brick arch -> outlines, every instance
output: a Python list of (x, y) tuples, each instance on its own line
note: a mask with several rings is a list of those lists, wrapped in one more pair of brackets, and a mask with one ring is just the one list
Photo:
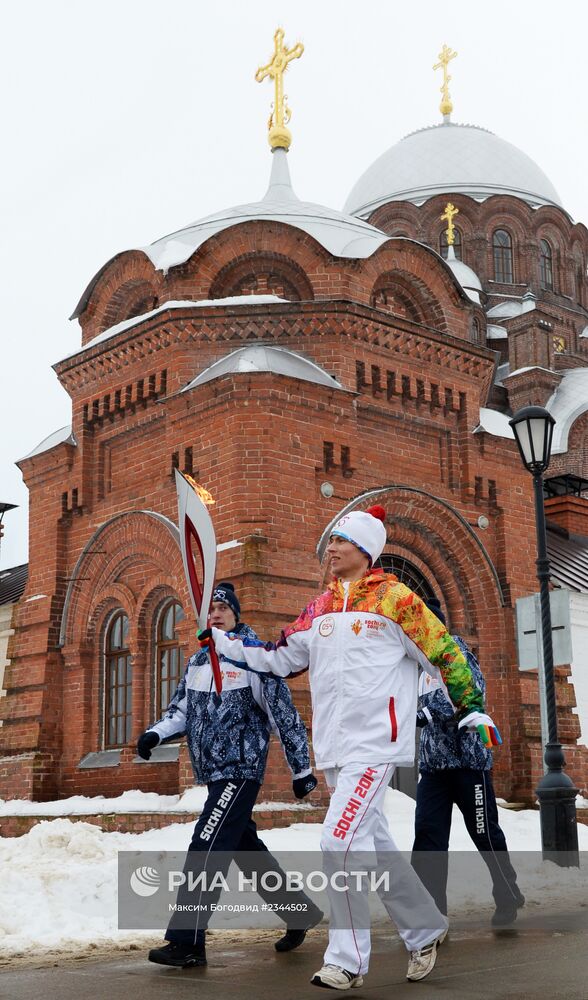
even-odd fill
[(150, 311), (159, 305), (159, 298), (153, 283), (142, 279), (131, 279), (120, 286), (104, 307), (97, 332), (100, 332), (118, 323)]
[(419, 323), (424, 323), (428, 317), (426, 295), (417, 279), (405, 273), (394, 271), (390, 271), (379, 276), (372, 289), (370, 296), (370, 305), (374, 308)]
[(419, 554), (412, 548), (407, 547), (399, 537), (387, 542), (383, 554), (391, 555), (406, 559), (410, 563), (420, 572), (427, 581), (433, 590), (436, 596), (443, 598), (443, 584), (436, 574), (429, 561), (423, 560)]
[(428, 201), (421, 209), (421, 228), (423, 238), (439, 253), (440, 234), (447, 228), (447, 223), (441, 220), (441, 216), (444, 212), (447, 202), (451, 201), (460, 211), (454, 218), (454, 224), (461, 232), (463, 246), (475, 233), (478, 226), (479, 204), (466, 196), (455, 194), (448, 194)]
[(373, 284), (369, 299), (371, 307), (446, 331), (448, 327), (443, 309), (440, 301), (423, 279), (408, 271), (398, 268), (380, 273)]
[(365, 509), (375, 503), (383, 504), (387, 512), (387, 551), (402, 550), (424, 573), (427, 566), (431, 578), (440, 590), (450, 616), (451, 626), (468, 640), (488, 649), (504, 649), (508, 646), (502, 611), (505, 601), (497, 571), (483, 544), (462, 514), (448, 502), (421, 489), (401, 484), (373, 489), (354, 498), (334, 517), (323, 533), (316, 550), (322, 560), (331, 529), (338, 518), (354, 509)]
[(130, 622), (133, 618), (135, 611), (135, 601), (132, 591), (119, 583), (110, 585), (108, 596), (103, 596), (89, 612), (87, 620), (87, 626), (84, 637), (87, 644), (94, 648), (102, 649), (102, 643), (110, 619), (117, 610), (123, 611), (128, 617)]
[(518, 241), (524, 242), (533, 224), (533, 210), (525, 203), (511, 196), (494, 195), (481, 204), (479, 218), (479, 228), (489, 236), (495, 228), (504, 228), (511, 231)]
[(214, 278), (207, 297), (213, 299), (242, 294), (274, 294), (292, 301), (307, 301), (315, 299), (311, 284), (302, 267), (284, 254), (264, 251), (246, 253), (225, 265)]
[(312, 236), (285, 223), (267, 220), (251, 220), (230, 227), (210, 237), (182, 264), (169, 269), (166, 280), (166, 293), (170, 299), (185, 298), (199, 299), (208, 297), (212, 285), (221, 271), (235, 262), (237, 247), (241, 256), (276, 255), (294, 264), (306, 278), (311, 290), (310, 298), (315, 298), (314, 275), (327, 266), (340, 266), (340, 260), (335, 261), (325, 249)]
[(419, 209), (410, 202), (392, 202), (378, 207), (368, 219), (369, 223), (380, 230), (393, 236), (401, 232), (413, 238), (418, 238), (420, 223), (420, 216)]
[(82, 328), (82, 340), (84, 344), (108, 327), (143, 311), (149, 311), (155, 301), (162, 301), (163, 276), (157, 272), (147, 255), (141, 251), (128, 251), (117, 256), (99, 272), (87, 287), (73, 315), (79, 317)]
[(574, 227), (568, 216), (561, 210), (553, 206), (541, 206), (530, 216), (530, 227), (533, 232), (537, 233), (544, 227), (549, 227), (551, 231), (557, 234), (554, 238), (556, 238), (560, 246), (569, 246), (572, 238), (572, 232)]
[(89, 627), (95, 627), (98, 620), (98, 609), (115, 594), (122, 597), (127, 591), (133, 602), (131, 629), (134, 636), (138, 633), (137, 601), (141, 594), (162, 585), (170, 586), (179, 595), (183, 607), (188, 607), (176, 526), (161, 515), (148, 511), (129, 511), (115, 516), (97, 529), (86, 544), (75, 566), (65, 599), (60, 632), (60, 645), (64, 647), (81, 645), (84, 641)]
[(185, 612), (189, 611), (180, 595), (170, 584), (164, 583), (154, 587), (149, 583), (137, 599), (137, 624), (140, 632), (147, 635), (154, 619), (163, 605), (169, 601), (176, 601), (183, 607)]
[(568, 473), (580, 476), (584, 476), (588, 457), (588, 413), (585, 409), (584, 412), (578, 414), (567, 430), (566, 451), (552, 455), (547, 476), (554, 476)]

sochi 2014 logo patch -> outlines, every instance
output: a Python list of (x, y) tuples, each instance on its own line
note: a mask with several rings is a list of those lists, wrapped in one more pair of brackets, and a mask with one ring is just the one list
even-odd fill
[(321, 622), (318, 629), (319, 633), (322, 637), (327, 637), (331, 635), (334, 629), (334, 619), (331, 617), (325, 617)]
[(356, 637), (360, 633), (362, 628), (362, 624), (360, 620), (358, 619), (351, 625), (352, 631), (355, 633)]
[(335, 527), (340, 528), (346, 524), (349, 520), (349, 516), (347, 515), (343, 516), (337, 523)]

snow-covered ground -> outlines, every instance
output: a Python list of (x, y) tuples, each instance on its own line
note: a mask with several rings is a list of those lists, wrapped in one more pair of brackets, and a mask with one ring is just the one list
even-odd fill
[[(36, 954), (46, 951), (65, 953), (86, 950), (90, 945), (120, 947), (135, 943), (141, 946), (159, 937), (157, 932), (118, 931), (117, 924), (117, 851), (185, 851), (192, 830), (188, 824), (177, 824), (139, 834), (105, 833), (94, 825), (62, 817), (40, 822), (28, 834), (17, 838), (0, 838), (0, 954), (15, 957), (33, 948)], [(563, 869), (541, 861), (539, 815), (531, 810), (517, 812), (500, 808), (500, 819), (511, 853), (518, 852), (513, 859), (530, 910), (551, 904), (565, 907), (585, 904), (587, 897), (587, 870)], [(294, 824), (286, 828), (263, 831), (262, 837), (271, 851), (319, 851), (320, 824)], [(387, 793), (386, 812), (395, 841), (401, 850), (409, 851), (412, 845), (415, 801), (391, 788)], [(468, 889), (448, 894), (451, 914), (480, 911), (480, 901), (486, 902), (491, 913), (490, 879), (482, 865), (478, 878)], [(455, 809), (450, 847), (452, 851), (473, 851), (461, 815)], [(194, 789), (181, 797), (182, 804), (190, 802), (190, 811), (201, 807), (204, 789)], [(109, 800), (86, 800), (86, 812), (112, 811)], [(131, 791), (122, 796), (127, 807), (132, 800), (145, 811), (147, 795)], [(161, 811), (168, 811), (169, 807), (180, 802), (179, 796), (154, 796)], [(588, 852), (588, 827), (579, 824), (580, 851)], [(270, 913), (266, 926), (278, 926), (278, 920)]]
[[(191, 787), (180, 795), (164, 795), (136, 790), (129, 790), (116, 797), (108, 798), (101, 796), (77, 796), (45, 802), (36, 802), (22, 799), (14, 800), (0, 800), (0, 818), (10, 816), (31, 816), (64, 817), (72, 815), (169, 813), (187, 814), (201, 812), (207, 796), (207, 790), (203, 787)], [(295, 803), (285, 802), (258, 803), (253, 811), (306, 810), (313, 810), (311, 803)]]

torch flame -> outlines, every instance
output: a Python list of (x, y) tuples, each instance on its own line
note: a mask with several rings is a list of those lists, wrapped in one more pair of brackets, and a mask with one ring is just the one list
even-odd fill
[(190, 484), (199, 497), (205, 505), (214, 505), (216, 502), (209, 491), (195, 481), (193, 477), (188, 474), (184, 473), (184, 477)]

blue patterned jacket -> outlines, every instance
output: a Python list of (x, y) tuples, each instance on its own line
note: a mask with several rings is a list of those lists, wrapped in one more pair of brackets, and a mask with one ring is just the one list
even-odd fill
[[(419, 680), (419, 692), (418, 707), (428, 714), (430, 722), (421, 729), (419, 756), (419, 771), (424, 772), (462, 768), (474, 770), (490, 770), (493, 764), (492, 751), (484, 746), (478, 734), (443, 728), (442, 723), (451, 719), (455, 711), (442, 686), (433, 678), (423, 672)], [(485, 696), (485, 681), (477, 659), (467, 645), (458, 635), (452, 637), (465, 656), (470, 667), (477, 686)]]
[[(293, 703), (289, 688), (283, 680), (269, 675), (262, 677), (242, 669), (238, 664), (221, 655), (219, 659), (223, 678), (223, 689), (220, 696), (216, 694), (208, 653), (202, 648), (190, 658), (183, 677), (164, 715), (151, 727), (164, 741), (186, 735), (194, 773), (198, 783), (207, 784), (214, 781), (229, 779), (251, 780), (262, 783), (266, 765), (271, 730), (278, 735), (294, 778), (310, 774), (310, 761), (306, 729)], [(255, 632), (244, 623), (239, 623), (233, 631), (244, 638), (258, 639)]]

